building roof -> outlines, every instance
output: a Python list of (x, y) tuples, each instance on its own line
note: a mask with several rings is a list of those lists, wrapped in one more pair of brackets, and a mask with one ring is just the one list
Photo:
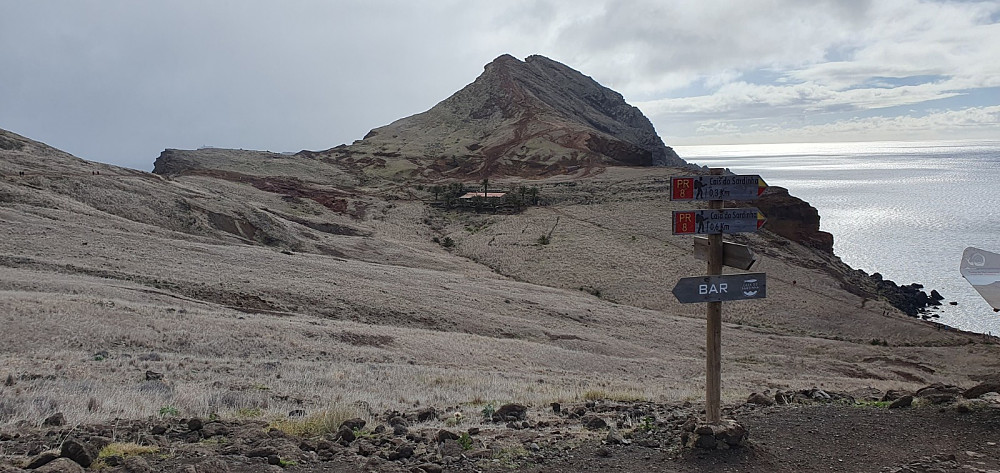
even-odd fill
[(489, 192), (485, 193), (479, 192), (470, 192), (458, 197), (461, 199), (470, 199), (476, 197), (497, 198), (501, 198), (507, 194), (503, 192)]

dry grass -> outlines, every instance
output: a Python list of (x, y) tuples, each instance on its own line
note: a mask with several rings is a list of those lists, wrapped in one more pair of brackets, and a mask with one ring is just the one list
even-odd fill
[(287, 418), (276, 419), (269, 422), (269, 427), (279, 429), (287, 434), (307, 438), (312, 438), (335, 433), (344, 421), (355, 418), (362, 418), (370, 423), (372, 419), (369, 413), (361, 411), (358, 407), (339, 403), (335, 403), (330, 406), (301, 419)]

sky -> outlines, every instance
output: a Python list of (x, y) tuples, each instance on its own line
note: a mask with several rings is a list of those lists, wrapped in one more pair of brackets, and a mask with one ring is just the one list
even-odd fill
[(479, 1), (457, 0), (0, 0), (0, 127), (89, 159), (148, 171), (164, 148), (192, 149), (204, 146), (281, 151), (320, 150), (361, 139), (369, 130), (428, 109), (474, 80), (491, 60), (505, 53), (521, 59), (536, 53), (568, 65), (619, 92), (648, 116), (667, 145), (1000, 138), (1000, 1), (845, 0), (587, 0)]

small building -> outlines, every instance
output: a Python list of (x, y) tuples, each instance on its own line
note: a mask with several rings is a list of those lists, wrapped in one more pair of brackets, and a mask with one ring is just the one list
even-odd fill
[(459, 197), (459, 199), (472, 199), (477, 197), (482, 198), (489, 200), (496, 199), (498, 200), (503, 198), (507, 194), (503, 192), (469, 192)]

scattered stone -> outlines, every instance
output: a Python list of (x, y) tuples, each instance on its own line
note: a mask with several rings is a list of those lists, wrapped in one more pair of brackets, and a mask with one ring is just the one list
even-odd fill
[(413, 471), (416, 473), (443, 473), (443, 468), (439, 465), (432, 463), (425, 463), (414, 467)]
[(43, 426), (62, 426), (66, 424), (66, 420), (62, 412), (58, 412), (46, 418), (43, 422)]
[(957, 386), (950, 385), (946, 385), (942, 383), (935, 383), (918, 390), (914, 396), (925, 399), (932, 404), (942, 404), (954, 402), (963, 390)]
[(34, 470), (37, 473), (84, 473), (84, 468), (79, 464), (68, 458), (59, 458)]
[(609, 430), (605, 440), (608, 444), (613, 445), (623, 445), (631, 443), (629, 440), (625, 439), (619, 430), (613, 426)]
[(470, 436), (473, 436), (477, 435), (481, 432), (480, 428), (476, 427), (470, 427), (467, 432)]
[(560, 414), (561, 410), (561, 406), (559, 402), (554, 402), (550, 405), (554, 414)]
[(603, 429), (608, 428), (607, 422), (603, 419), (599, 417), (595, 416), (586, 416), (581, 419), (582, 426), (589, 430), (599, 430)]
[(493, 421), (498, 422), (502, 421), (506, 422), (513, 421), (522, 421), (526, 419), (527, 407), (523, 405), (510, 403), (512, 404), (506, 404), (500, 407), (493, 415)]
[(57, 459), (61, 457), (59, 454), (50, 450), (49, 452), (44, 452), (33, 458), (24, 468), (31, 470), (36, 469)]
[(892, 402), (904, 397), (910, 395), (908, 392), (900, 390), (888, 390), (885, 394), (881, 399), (881, 401), (886, 402)]
[(414, 452), (414, 447), (411, 445), (405, 444), (400, 446), (395, 450), (388, 455), (387, 459), (391, 461), (397, 461), (410, 458)]
[(212, 459), (201, 462), (193, 467), (191, 473), (228, 473), (230, 469), (227, 463), (220, 459)]
[(461, 437), (455, 433), (445, 429), (440, 429), (437, 434), (437, 440), (439, 443), (448, 440), (457, 440)]
[(160, 424), (156, 424), (151, 427), (150, 432), (154, 435), (162, 435), (167, 432), (168, 428), (166, 425)]
[(12, 374), (8, 374), (4, 382), (4, 386), (9, 387), (13, 387), (16, 383), (15, 379)]
[(428, 407), (419, 410), (416, 412), (416, 416), (417, 422), (426, 422), (439, 419), (439, 415), (437, 411), (432, 407)]
[(747, 400), (747, 404), (752, 404), (766, 406), (771, 406), (775, 405), (775, 401), (771, 398), (763, 394), (754, 392), (755, 393), (751, 393)]
[(358, 454), (364, 457), (369, 457), (377, 453), (377, 448), (373, 445), (367, 442), (359, 442), (358, 447)]
[(195, 417), (190, 419), (187, 423), (189, 430), (193, 431), (197, 431), (201, 430), (204, 426), (204, 422), (199, 418)]
[(1000, 393), (1000, 383), (992, 382), (988, 382), (977, 385), (963, 392), (961, 395), (967, 399), (973, 399), (978, 398), (989, 392)]
[(354, 418), (343, 421), (339, 428), (343, 428), (346, 427), (352, 430), (358, 431), (362, 429), (366, 425), (366, 421), (360, 418)]
[(343, 424), (338, 430), (335, 435), (335, 440), (341, 440), (348, 443), (353, 442), (356, 438), (353, 429)]
[(911, 406), (914, 398), (912, 395), (905, 395), (898, 398), (891, 402), (888, 407), (890, 409), (905, 408)]
[(734, 420), (724, 419), (717, 424), (705, 423), (693, 423), (689, 420), (684, 426), (684, 430), (687, 435), (682, 435), (682, 442), (686, 447), (704, 449), (717, 449), (740, 448), (746, 444), (747, 432), (745, 428)]
[(439, 444), (438, 451), (441, 457), (460, 457), (465, 449), (458, 443), (456, 439), (448, 439), (443, 441)]
[(222, 422), (209, 422), (202, 427), (201, 431), (201, 435), (205, 438), (209, 438), (215, 436), (229, 436), (230, 430), (226, 424)]
[(293, 418), (298, 417), (305, 417), (306, 415), (306, 411), (302, 409), (297, 409), (289, 411), (288, 416)]
[(659, 448), (661, 444), (657, 441), (652, 439), (642, 439), (637, 442), (637, 445), (647, 448)]
[(68, 438), (62, 445), (61, 452), (61, 456), (70, 459), (85, 468), (89, 468), (97, 457), (96, 452), (92, 450), (89, 446), (74, 438)]
[(138, 456), (131, 456), (123, 460), (120, 471), (123, 473), (151, 473), (153, 470), (148, 463), (142, 458)]
[(600, 447), (595, 451), (595, 455), (599, 457), (604, 457), (604, 458), (612, 456), (611, 455), (611, 450), (603, 446), (601, 447)]
[(150, 381), (163, 380), (164, 376), (163, 373), (156, 372), (151, 370), (147, 370), (145, 373), (145, 380)]
[(388, 419), (388, 424), (393, 427), (398, 426), (396, 425), (401, 425), (405, 427), (409, 427), (409, 423), (401, 416), (395, 416)]

